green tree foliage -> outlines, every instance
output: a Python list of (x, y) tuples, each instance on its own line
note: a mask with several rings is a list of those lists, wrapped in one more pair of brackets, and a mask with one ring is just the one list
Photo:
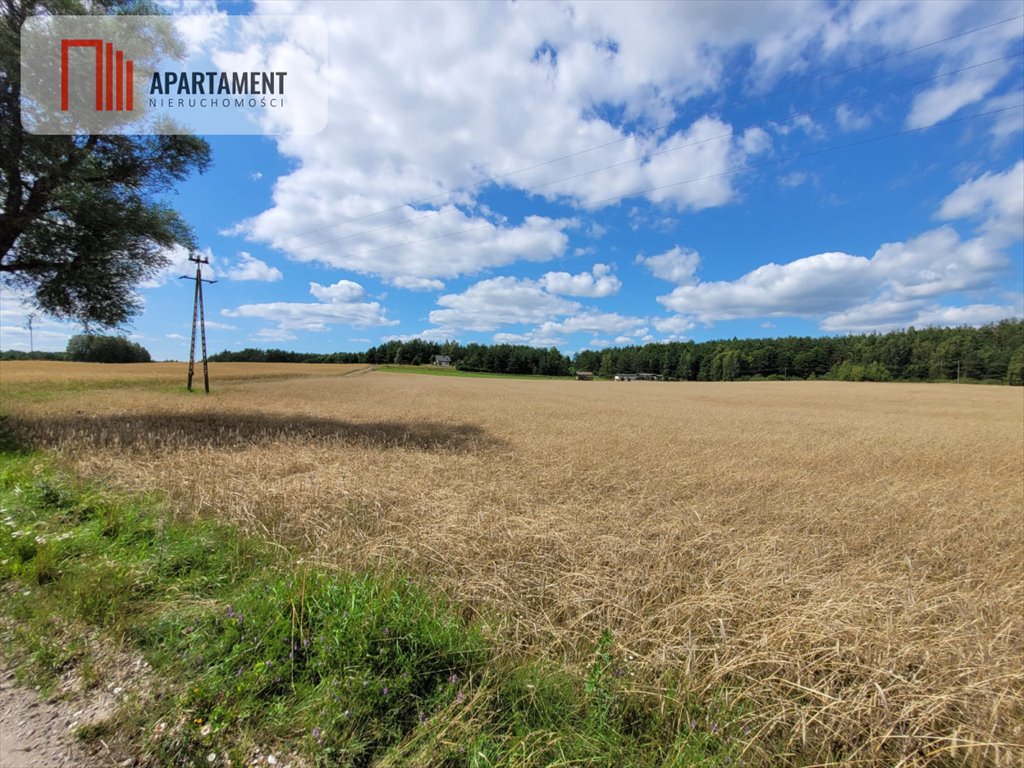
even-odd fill
[(121, 336), (109, 336), (89, 334), (78, 334), (69, 340), (66, 350), (66, 359), (75, 362), (120, 363), (130, 363), (151, 362), (150, 353), (138, 343), (134, 343)]
[(1008, 364), (1007, 383), (1018, 386), (1024, 386), (1024, 343), (1015, 350), (1011, 356)]
[(17, 350), (0, 351), (0, 361), (36, 360), (62, 361), (67, 359), (65, 352), (44, 352), (40, 351), (28, 352)]
[(856, 381), (956, 381), (958, 369), (962, 380), (1024, 385), (1024, 320), (1008, 320), (978, 328), (934, 328), (855, 336), (810, 338), (738, 339), (703, 342), (676, 342), (578, 352), (571, 360), (554, 347), (547, 349), (505, 344), (491, 345), (429, 342), (421, 339), (390, 341), (362, 352), (315, 354), (253, 349), (214, 354), (209, 360), (221, 362), (280, 362), (393, 364), (395, 360), (428, 364), (435, 355), (447, 355), (457, 369), (481, 372), (564, 376), (583, 369), (609, 378), (619, 373), (655, 373), (674, 380), (720, 381), (793, 378)]
[(166, 250), (174, 246), (195, 247), (190, 229), (175, 210), (155, 198), (195, 171), (204, 172), (211, 161), (208, 142), (195, 136), (125, 136), (121, 135), (35, 136), (22, 127), (20, 96), (20, 27), (27, 17), (38, 14), (157, 13), (148, 3), (123, 0), (4, 0), (0, 5), (0, 195), (0, 283), (26, 292), (38, 309), (52, 316), (107, 327), (120, 325), (142, 309), (134, 288), (167, 264)]
[(440, 343), (417, 339), (405, 341), (393, 340), (359, 353), (347, 352), (324, 354), (288, 352), (281, 350), (245, 349), (237, 352), (225, 351), (210, 356), (210, 362), (285, 362), (330, 363), (385, 365), (398, 364), (430, 365), (435, 356), (447, 355), (451, 360), (451, 365), (461, 370), (492, 373), (529, 374), (552, 376), (568, 376), (571, 371), (571, 360), (553, 347), (547, 349), (518, 345), (487, 345), (475, 344), (461, 345), (453, 341)]
[(718, 340), (700, 343), (688, 342), (656, 343), (642, 346), (580, 351), (573, 358), (574, 369), (599, 371), (603, 375), (622, 373), (658, 373), (676, 380), (720, 381), (785, 378), (826, 378), (851, 381), (935, 381), (960, 380), (1024, 384), (1024, 320), (1009, 320), (981, 327), (910, 329), (888, 333), (839, 337)]

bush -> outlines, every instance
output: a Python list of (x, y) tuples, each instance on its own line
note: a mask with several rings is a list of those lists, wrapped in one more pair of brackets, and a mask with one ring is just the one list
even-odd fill
[(66, 350), (67, 360), (79, 362), (119, 363), (151, 362), (150, 353), (140, 345), (120, 336), (105, 336), (89, 334), (78, 334), (69, 340)]

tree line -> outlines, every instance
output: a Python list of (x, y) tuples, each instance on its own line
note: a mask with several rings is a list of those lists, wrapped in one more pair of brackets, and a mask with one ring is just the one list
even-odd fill
[[(217, 353), (209, 358), (212, 362), (263, 362), (428, 365), (441, 355), (457, 370), (493, 373), (563, 376), (586, 370), (607, 378), (620, 373), (654, 373), (671, 380), (714, 381), (793, 379), (824, 379), (855, 381), (975, 381), (1024, 385), (1024, 320), (1006, 320), (981, 327), (909, 329), (889, 333), (832, 337), (798, 337), (654, 343), (577, 352), (571, 359), (555, 347), (541, 348), (522, 345), (393, 340), (360, 352), (310, 353), (251, 348)], [(28, 353), (11, 350), (0, 354), (0, 360), (45, 359), (99, 362), (149, 362), (148, 350), (122, 337), (82, 334), (72, 337), (64, 353)]]
[(393, 340), (365, 351), (322, 354), (253, 349), (220, 352), (209, 359), (215, 361), (400, 364), (429, 365), (436, 356), (448, 356), (451, 365), (460, 370), (497, 373), (567, 376), (583, 369), (608, 378), (620, 373), (656, 373), (669, 380), (714, 381), (777, 379), (826, 379), (853, 381), (938, 381), (965, 380), (1024, 385), (1024, 320), (1007, 320), (979, 327), (908, 329), (888, 333), (831, 337), (797, 337), (655, 343), (577, 352), (571, 359), (557, 349), (504, 344), (460, 344), (453, 341)]
[(28, 352), (13, 350), (0, 352), (0, 360), (8, 361), (19, 360), (37, 360), (112, 363), (151, 363), (151, 356), (148, 350), (141, 345), (122, 336), (91, 334), (77, 334), (71, 337), (64, 352)]
[(1007, 320), (980, 327), (909, 329), (880, 334), (827, 337), (797, 337), (661, 343), (579, 352), (574, 358), (575, 369), (587, 369), (603, 376), (635, 372), (658, 373), (669, 379), (696, 381), (723, 381), (767, 379), (827, 379), (854, 381), (933, 381), (966, 380), (1024, 385), (1024, 320)]
[(250, 348), (237, 351), (224, 351), (209, 357), (210, 362), (284, 362), (365, 364), (378, 365), (430, 365), (436, 357), (448, 357), (448, 364), (459, 370), (477, 372), (555, 376), (568, 376), (573, 372), (572, 361), (553, 347), (548, 349), (519, 345), (502, 344), (488, 345), (474, 343), (463, 345), (450, 340), (442, 343), (418, 339), (405, 341), (393, 340), (361, 352), (343, 352), (323, 354), (290, 352), (277, 349), (262, 350)]

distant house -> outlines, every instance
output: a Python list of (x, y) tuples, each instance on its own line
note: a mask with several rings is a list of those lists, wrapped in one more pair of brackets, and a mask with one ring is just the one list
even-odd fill
[(446, 355), (434, 355), (431, 359), (431, 364), (439, 366), (444, 366), (446, 367), (451, 365), (451, 360), (450, 356)]
[(590, 381), (594, 379), (594, 373), (587, 371), (576, 371), (576, 380), (583, 381)]

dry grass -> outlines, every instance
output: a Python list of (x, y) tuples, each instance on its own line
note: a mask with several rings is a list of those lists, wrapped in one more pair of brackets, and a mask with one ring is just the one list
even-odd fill
[(1024, 752), (1024, 392), (1013, 388), (826, 383), (681, 384), (543, 382), (376, 375), (230, 383), (207, 398), (149, 391), (81, 392), (51, 402), (16, 402), (11, 421), (36, 442), (63, 452), (77, 469), (124, 487), (165, 488), (185, 513), (227, 518), (326, 561), (346, 565), (393, 564), (422, 573), (472, 609), (499, 617), (493, 630), (503, 643), (576, 663), (587, 661), (597, 635), (607, 626), (630, 655), (638, 691), (681, 676), (692, 690), (711, 695), (725, 686), (749, 703), (750, 755), (769, 752), (768, 763), (821, 761), (849, 765), (1021, 765)]
[[(3, 361), (0, 365), (0, 386), (25, 384), (49, 386), (67, 383), (105, 383), (113, 381), (184, 384), (187, 378), (188, 362), (140, 363), (111, 365), (98, 363), (71, 363), (52, 361)], [(341, 375), (368, 368), (364, 365), (330, 365), (314, 366), (290, 363), (208, 363), (212, 382), (257, 378), (268, 378), (307, 375), (312, 376)], [(201, 380), (202, 370), (200, 363), (196, 368)]]

